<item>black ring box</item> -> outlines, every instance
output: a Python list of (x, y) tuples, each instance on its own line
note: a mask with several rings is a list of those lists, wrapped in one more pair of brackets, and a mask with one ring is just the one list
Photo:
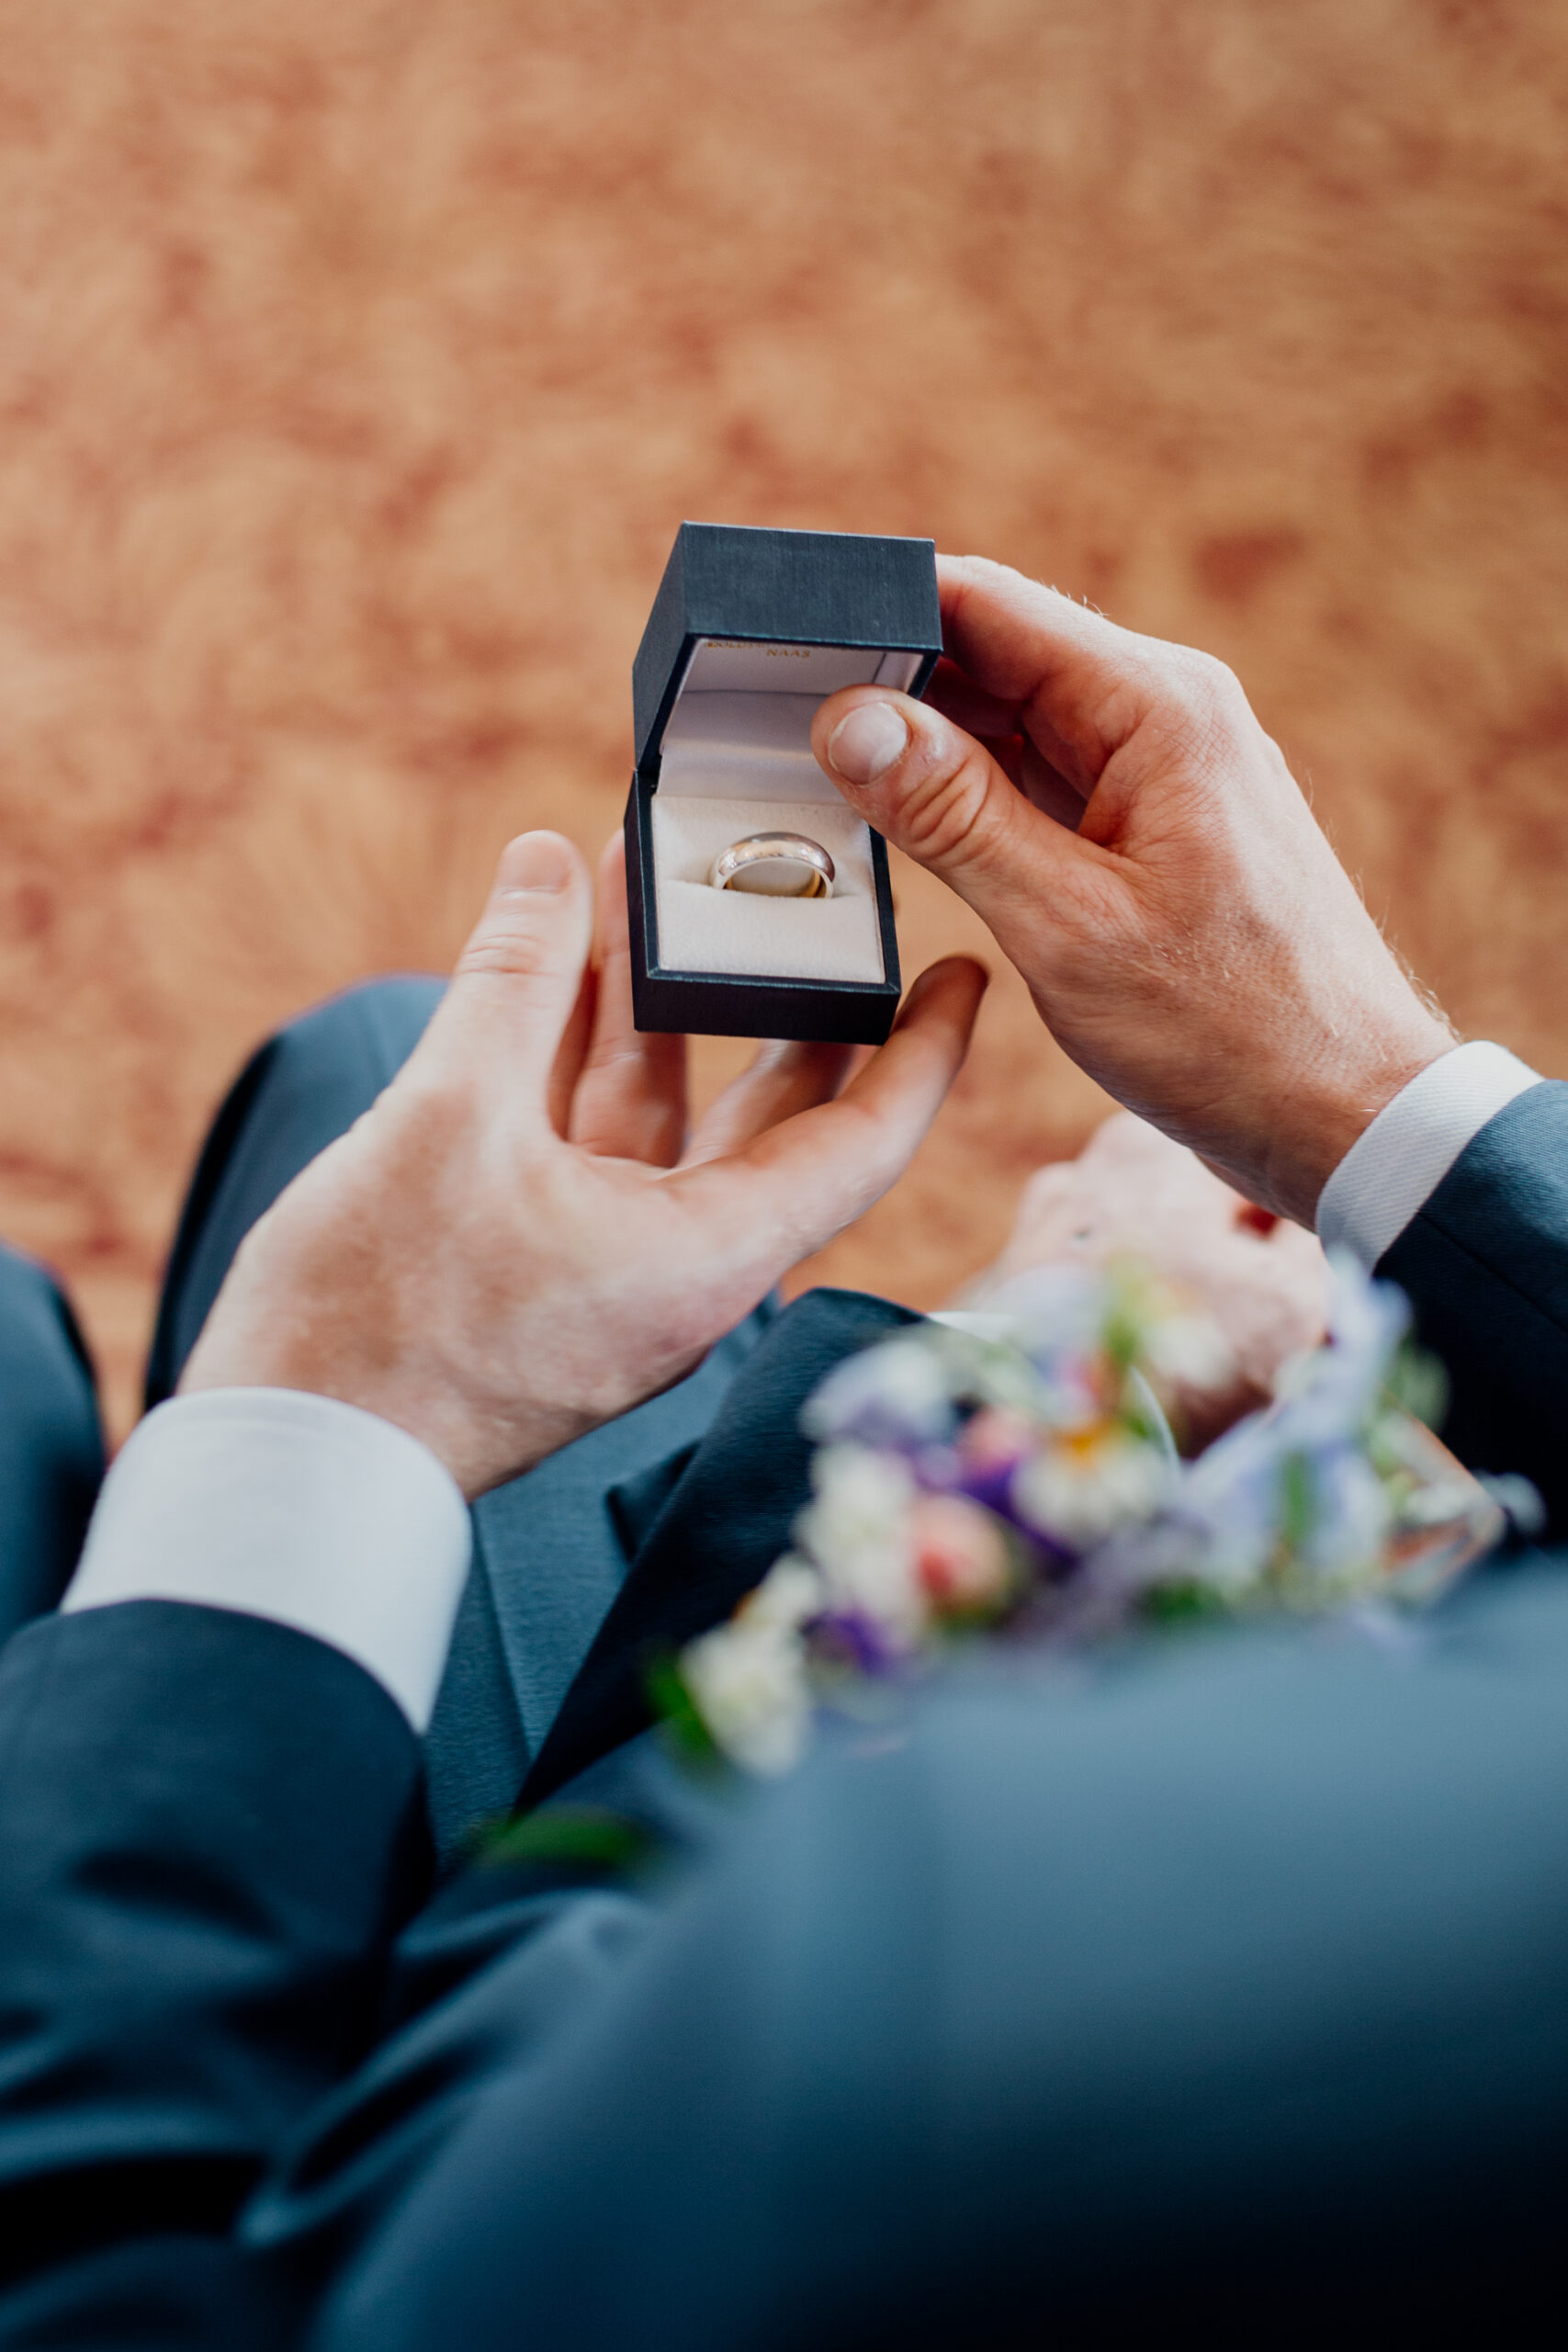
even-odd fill
[[(919, 695), (934, 669), (942, 643), (932, 541), (682, 523), (633, 665), (636, 765), (625, 820), (635, 1021), (638, 1030), (880, 1044), (890, 1031), (901, 988), (886, 843), (854, 817), (808, 752), (809, 720), (825, 695), (851, 683), (882, 683)], [(781, 827), (829, 839), (841, 876), (833, 900), (781, 900), (710, 888), (706, 863), (728, 839)]]

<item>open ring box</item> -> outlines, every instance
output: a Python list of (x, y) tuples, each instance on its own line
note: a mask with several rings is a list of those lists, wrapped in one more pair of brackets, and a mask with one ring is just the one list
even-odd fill
[[(850, 684), (876, 683), (919, 695), (942, 650), (932, 541), (694, 524), (682, 525), (633, 667), (636, 763), (626, 822), (634, 1006), (639, 1030), (879, 1044), (889, 1034), (901, 986), (886, 846), (845, 802), (810, 752), (811, 719), (823, 697)], [(804, 834), (829, 850), (837, 871), (831, 898), (807, 899), (716, 888), (708, 879), (715, 857), (737, 840), (766, 831)]]

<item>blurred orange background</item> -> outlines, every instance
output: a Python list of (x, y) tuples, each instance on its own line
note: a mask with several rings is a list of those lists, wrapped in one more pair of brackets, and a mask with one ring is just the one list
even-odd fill
[[(506, 833), (548, 822), (594, 850), (619, 819), (629, 757), (628, 662), (681, 517), (919, 534), (1012, 561), (1144, 629), (1201, 642), (1235, 664), (1401, 947), (1465, 1028), (1568, 1069), (1566, 458), (1568, 454), (1568, 12), (1507, 0), (0, 0), (0, 1231), (58, 1265), (82, 1305), (123, 1430), (183, 1179), (216, 1097), (256, 1037), (289, 1011), (370, 970), (448, 964)], [(1074, 1149), (1105, 1109), (1001, 975), (964, 1080), (908, 1179), (812, 1271), (933, 1304), (996, 1249), (1026, 1170)], [(978, 935), (963, 908), (907, 865), (897, 876), (906, 969)], [(700, 1048), (705, 1087), (737, 1049)]]

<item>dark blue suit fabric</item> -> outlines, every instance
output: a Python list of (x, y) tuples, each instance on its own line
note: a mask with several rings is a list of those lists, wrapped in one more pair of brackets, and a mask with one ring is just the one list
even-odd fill
[(1547, 1505), (1551, 1539), (1568, 1541), (1568, 1084), (1551, 1080), (1518, 1097), (1483, 1129), (1382, 1261), (1378, 1272), (1404, 1286), (1416, 1304), (1419, 1334), (1449, 1367), (1452, 1394), (1443, 1435), (1472, 1468), (1529, 1473)]
[[(1028, 1658), (976, 1660), (925, 1691), (901, 1738), (831, 1740), (783, 1787), (725, 1795), (682, 1782), (642, 1724), (646, 1657), (722, 1612), (783, 1544), (806, 1488), (798, 1407), (827, 1364), (907, 1318), (880, 1302), (818, 1292), (777, 1317), (743, 1358), (695, 1440), (623, 1481), (624, 1577), (552, 1725), (526, 1748), (530, 1803), (611, 1805), (660, 1833), (663, 1860), (629, 1874), (564, 1861), (431, 1871), (417, 1743), (383, 1691), (346, 1659), (286, 1627), (152, 1602), (30, 1625), (0, 1657), (0, 2346), (317, 2346), (319, 2352), (491, 2352), (520, 2344), (582, 2352), (1130, 2343), (1180, 2327), (1221, 2344), (1399, 2343), (1458, 2324), (1524, 2342), (1556, 2282), (1568, 2127), (1568, 1582), (1540, 1557), (1479, 1578), (1397, 1648), (1352, 1635), (1256, 1629), (1141, 1640), (1084, 1674)], [(1434, 1256), (1406, 1272), (1424, 1319), (1474, 1316), (1483, 1386), (1506, 1375), (1506, 1203), (1568, 1139), (1568, 1102), (1554, 1089), (1536, 1115), (1472, 1147)], [(1530, 1212), (1545, 1260), (1525, 1296), (1542, 1316), (1566, 1295), (1568, 1200)], [(1550, 1350), (1534, 1364), (1542, 1433), (1568, 1415), (1568, 1368)], [(1547, 1481), (1544, 1452), (1497, 1461)]]
[(75, 1566), (104, 1470), (104, 1446), (92, 1370), (73, 1313), (60, 1288), (42, 1267), (0, 1245), (0, 1645), (25, 1622), (55, 1607)]

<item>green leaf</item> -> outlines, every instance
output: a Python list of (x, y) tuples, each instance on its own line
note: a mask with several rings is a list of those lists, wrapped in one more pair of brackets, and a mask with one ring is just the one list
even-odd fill
[(671, 1653), (656, 1657), (647, 1668), (645, 1682), (648, 1696), (666, 1736), (682, 1760), (698, 1768), (714, 1769), (725, 1760), (682, 1675), (678, 1658)]
[(1387, 1401), (1409, 1413), (1437, 1433), (1446, 1419), (1450, 1387), (1445, 1367), (1436, 1355), (1407, 1340), (1397, 1349), (1383, 1392)]
[(656, 1843), (650, 1832), (642, 1825), (604, 1808), (563, 1804), (484, 1825), (476, 1832), (472, 1842), (475, 1860), (490, 1866), (525, 1862), (583, 1863), (615, 1871), (630, 1871), (649, 1859)]
[(1302, 1453), (1286, 1454), (1280, 1465), (1280, 1543), (1287, 1558), (1302, 1549), (1310, 1536), (1317, 1514), (1313, 1469), (1309, 1457)]
[(1152, 1586), (1142, 1599), (1139, 1612), (1147, 1623), (1172, 1625), (1210, 1619), (1225, 1612), (1226, 1604), (1223, 1597), (1212, 1588), (1192, 1580)]

